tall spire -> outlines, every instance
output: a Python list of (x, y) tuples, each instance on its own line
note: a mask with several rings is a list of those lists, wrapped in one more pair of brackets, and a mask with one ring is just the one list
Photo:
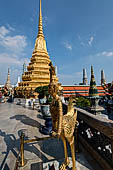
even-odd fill
[(8, 69), (8, 75), (10, 75), (9, 68)]
[[(28, 97), (30, 97), (31, 93), (31, 88), (33, 93), (34, 91), (35, 93), (35, 89), (40, 86), (47, 86), (50, 82), (50, 70), (49, 72), (50, 67), (49, 65), (51, 61), (46, 47), (46, 43), (43, 32), (42, 17), (41, 0), (38, 0), (39, 4), (39, 13), (38, 34), (35, 41), (35, 45), (29, 65), (28, 64), (27, 69), (22, 76), (22, 81), (21, 81), (16, 89), (16, 91), (19, 96), (22, 95), (24, 98), (24, 94)], [(58, 79), (56, 76), (56, 80)], [(24, 93), (23, 95), (23, 91), (24, 89)]]
[(26, 65), (24, 61), (23, 68), (23, 75), (24, 73), (25, 71), (26, 73)]
[(38, 31), (38, 36), (36, 37), (43, 37), (44, 38), (43, 30), (42, 19), (42, 15), (41, 4), (41, 0), (40, 1), (40, 7), (39, 14), (39, 18)]
[(104, 71), (105, 70), (101, 70), (101, 85), (107, 84), (106, 83), (105, 76)]
[(83, 72), (83, 85), (87, 85), (88, 82), (87, 77), (86, 69), (84, 67)]
[(40, 7), (39, 14), (39, 19), (38, 30), (38, 34), (35, 42), (35, 46), (33, 54), (37, 52), (37, 51), (40, 52), (38, 51), (42, 52), (42, 51), (47, 53), (48, 55), (46, 45), (46, 42), (44, 38), (43, 30), (42, 19), (41, 4), (41, 0), (40, 0), (39, 9)]
[(91, 66), (91, 78), (90, 83), (89, 96), (98, 96), (98, 89), (97, 91), (96, 83), (94, 75), (93, 66)]

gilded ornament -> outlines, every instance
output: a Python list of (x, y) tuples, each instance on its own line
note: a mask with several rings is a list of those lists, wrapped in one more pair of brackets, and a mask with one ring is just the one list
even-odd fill
[(65, 161), (64, 162), (60, 167), (60, 170), (65, 170), (68, 165), (69, 165), (69, 161), (67, 149), (66, 140), (69, 144), (71, 149), (72, 160), (73, 166), (72, 170), (76, 170), (75, 152), (74, 143), (74, 137), (73, 133), (74, 133), (75, 126), (77, 123), (77, 111), (75, 111), (73, 104), (73, 103), (77, 101), (75, 101), (75, 97), (70, 97), (68, 105), (67, 113), (68, 114), (64, 115), (63, 114), (62, 102), (59, 95), (61, 90), (61, 86), (56, 82), (54, 81), (55, 71), (53, 66), (51, 62), (50, 65), (50, 79), (49, 90), (49, 94), (53, 97), (52, 101), (50, 105), (50, 110), (52, 118), (52, 136), (56, 136), (61, 138), (63, 142), (64, 146)]

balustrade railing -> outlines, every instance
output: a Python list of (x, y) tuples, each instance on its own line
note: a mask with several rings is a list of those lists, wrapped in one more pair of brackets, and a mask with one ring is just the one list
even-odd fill
[(101, 166), (104, 170), (110, 169), (108, 170), (113, 169), (113, 121), (105, 118), (101, 115), (94, 115), (84, 110), (79, 108), (75, 108), (78, 112), (77, 120), (79, 121), (78, 131), (79, 137), (79, 141), (84, 145), (85, 149), (87, 149)]

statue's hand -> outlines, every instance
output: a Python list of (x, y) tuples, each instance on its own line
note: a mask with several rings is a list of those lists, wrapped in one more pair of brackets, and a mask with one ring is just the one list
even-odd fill
[(59, 139), (60, 135), (54, 131), (52, 131), (51, 134), (51, 136), (56, 137), (58, 137)]
[(76, 119), (76, 124), (78, 127), (79, 123)]

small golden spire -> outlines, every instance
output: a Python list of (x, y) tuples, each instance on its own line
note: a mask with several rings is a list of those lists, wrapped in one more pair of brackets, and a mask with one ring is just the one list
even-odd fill
[(44, 38), (43, 30), (42, 19), (41, 5), (41, 0), (40, 1), (40, 5), (39, 18), (38, 31), (38, 36), (36, 37), (43, 37)]

